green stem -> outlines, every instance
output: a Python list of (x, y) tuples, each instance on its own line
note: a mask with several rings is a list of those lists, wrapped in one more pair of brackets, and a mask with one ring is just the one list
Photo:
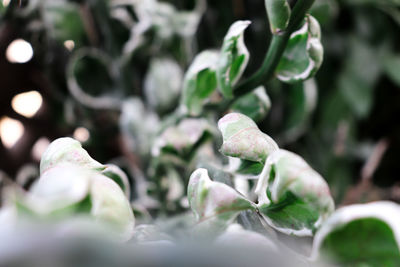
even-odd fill
[(315, 0), (298, 0), (293, 8), (288, 27), (285, 31), (277, 35), (273, 35), (272, 41), (265, 57), (262, 65), (260, 69), (248, 79), (241, 83), (235, 88), (234, 95), (234, 100), (250, 92), (257, 87), (265, 83), (270, 79), (271, 79), (278, 64), (281, 58), (286, 47), (291, 34), (298, 29), (304, 18), (307, 12), (311, 7)]

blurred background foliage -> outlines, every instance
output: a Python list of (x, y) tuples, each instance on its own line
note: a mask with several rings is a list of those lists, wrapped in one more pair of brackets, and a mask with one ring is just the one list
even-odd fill
[[(262, 63), (271, 36), (262, 0), (201, 1), (181, 0), (158, 1), (146, 0), (3, 0), (0, 4), (0, 66), (1, 80), (0, 115), (4, 131), (13, 129), (14, 143), (7, 143), (5, 134), (1, 134), (0, 153), (0, 176), (2, 184), (16, 181), (29, 188), (30, 179), (37, 176), (37, 165), (44, 147), (51, 141), (61, 136), (72, 136), (81, 141), (92, 156), (100, 162), (114, 162), (127, 171), (133, 184), (133, 198), (144, 197), (149, 208), (153, 205), (147, 194), (156, 189), (147, 183), (162, 183), (164, 175), (170, 184), (183, 179), (185, 184), (192, 168), (174, 158), (151, 161), (152, 141), (178, 105), (183, 76), (196, 54), (206, 49), (219, 48), (230, 25), (237, 20), (248, 20), (252, 22), (245, 34), (245, 42), (251, 56), (244, 77), (254, 73)], [(315, 78), (302, 83), (290, 85), (273, 80), (264, 85), (271, 101), (271, 108), (267, 116), (258, 121), (261, 130), (276, 140), (279, 146), (300, 154), (329, 182), (335, 201), (340, 204), (379, 199), (400, 200), (399, 166), (400, 139), (400, 0), (317, 0), (310, 13), (321, 23), (324, 51), (324, 63)], [(39, 109), (34, 115), (25, 116), (10, 104), (18, 93), (38, 91), (43, 99)], [(24, 62), (9, 55), (11, 43), (23, 39), (32, 47), (33, 57)], [(211, 126), (196, 124), (201, 133), (191, 146), (215, 134)], [(193, 150), (172, 151), (181, 158), (194, 158)], [(167, 164), (162, 169), (153, 167), (162, 161), (173, 162), (174, 169)], [(181, 196), (183, 188), (174, 191), (164, 192), (174, 199), (174, 193)], [(8, 118), (22, 122), (23, 131), (17, 122), (6, 124)], [(208, 156), (207, 151), (198, 151), (198, 155)], [(171, 138), (180, 138), (178, 129)], [(148, 177), (161, 177), (157, 182)]]

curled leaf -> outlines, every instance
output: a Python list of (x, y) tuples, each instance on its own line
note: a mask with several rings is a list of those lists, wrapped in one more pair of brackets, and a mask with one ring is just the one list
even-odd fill
[(289, 23), (290, 16), (291, 12), (290, 6), (287, 0), (265, 0), (265, 5), (270, 25), (271, 31), (274, 34), (278, 34), (286, 29)]
[(61, 163), (42, 174), (37, 182), (33, 187), (29, 196), (23, 201), (27, 207), (37, 214), (42, 215), (63, 215), (78, 214), (91, 216), (97, 221), (108, 224), (120, 234), (123, 239), (129, 238), (132, 233), (134, 224), (134, 216), (128, 200), (119, 186), (111, 179), (94, 170), (89, 169), (75, 164), (67, 163)]
[(225, 156), (237, 157), (246, 160), (254, 161), (263, 163), (270, 153), (278, 149), (278, 146), (272, 138), (260, 131), (255, 122), (245, 115), (238, 113), (230, 113), (221, 118), (218, 123), (218, 127), (222, 134), (223, 138), (223, 143), (220, 150)]
[(265, 220), (273, 227), (279, 231), (288, 234), (292, 234), (300, 236), (310, 236), (334, 210), (334, 203), (328, 186), (325, 180), (315, 171), (299, 156), (291, 152), (284, 150), (278, 150), (269, 156), (259, 179), (256, 190), (258, 197), (258, 207)]
[(42, 174), (51, 168), (61, 163), (70, 163), (78, 165), (89, 169), (98, 170), (102, 170), (106, 167), (89, 156), (86, 150), (82, 148), (81, 144), (76, 140), (72, 138), (66, 137), (55, 139), (52, 143), (51, 143), (43, 154), (40, 163), (40, 174)]
[(324, 260), (327, 259), (332, 261), (337, 264), (348, 266), (396, 266), (400, 261), (400, 231), (399, 227), (400, 215), (400, 205), (386, 201), (380, 201), (375, 203), (351, 205), (341, 208), (334, 212), (318, 231), (315, 236), (312, 253), (312, 258), (315, 260), (325, 256)]
[(203, 105), (214, 91), (217, 87), (217, 79), (216, 74), (219, 52), (212, 50), (206, 50), (197, 55), (187, 71), (184, 78), (181, 105), (183, 112), (188, 113), (194, 116), (200, 114)]
[(254, 206), (252, 202), (246, 199), (235, 190), (229, 186), (225, 184), (217, 182), (214, 182), (209, 178), (207, 170), (201, 168), (193, 172), (190, 178), (187, 193), (190, 206), (196, 217), (199, 222), (209, 221), (218, 226), (224, 226), (235, 218), (242, 210), (253, 210)]
[(321, 32), (319, 24), (316, 19), (309, 15), (306, 17), (304, 25), (297, 31), (292, 34), (276, 70), (276, 74), (279, 80), (289, 83), (293, 83), (306, 80), (315, 75), (322, 63), (323, 59), (323, 47), (320, 40), (321, 38)]
[(237, 83), (244, 71), (247, 65), (249, 58), (249, 53), (246, 47), (245, 47), (243, 34), (245, 29), (250, 25), (251, 21), (237, 21), (230, 27), (224, 39), (221, 51), (218, 62), (217, 76), (219, 88), (224, 96), (229, 99), (233, 97), (233, 90), (232, 86)]

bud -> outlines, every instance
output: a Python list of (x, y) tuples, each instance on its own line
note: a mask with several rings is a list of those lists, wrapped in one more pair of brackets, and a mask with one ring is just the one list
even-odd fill
[(40, 173), (41, 175), (48, 170), (53, 167), (61, 163), (70, 163), (78, 165), (89, 169), (98, 170), (102, 170), (106, 167), (89, 156), (86, 150), (82, 148), (81, 144), (77, 140), (67, 137), (59, 138), (52, 142), (43, 154), (41, 159), (40, 166)]
[(279, 231), (300, 236), (310, 236), (334, 210), (334, 203), (330, 193), (329, 188), (325, 180), (316, 172), (299, 156), (291, 152), (281, 149), (271, 154), (268, 158), (259, 179), (256, 190), (258, 197), (258, 207), (265, 220), (273, 227)]
[(218, 123), (218, 127), (222, 134), (223, 138), (223, 143), (220, 152), (227, 156), (236, 157), (246, 160), (254, 161), (263, 163), (271, 152), (278, 150), (278, 146), (272, 138), (260, 131), (255, 122), (245, 115), (238, 113), (230, 113), (221, 118)]

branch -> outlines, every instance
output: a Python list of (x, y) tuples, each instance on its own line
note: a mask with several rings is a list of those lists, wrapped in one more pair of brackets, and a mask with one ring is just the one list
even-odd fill
[(264, 84), (266, 82), (271, 79), (278, 64), (281, 58), (286, 47), (290, 37), (293, 32), (298, 29), (304, 18), (307, 12), (311, 7), (315, 0), (298, 0), (293, 8), (292, 13), (288, 27), (285, 31), (277, 35), (273, 35), (272, 41), (264, 59), (263, 63), (260, 69), (248, 79), (238, 85), (234, 92), (234, 99), (235, 99), (248, 93), (260, 85)]

